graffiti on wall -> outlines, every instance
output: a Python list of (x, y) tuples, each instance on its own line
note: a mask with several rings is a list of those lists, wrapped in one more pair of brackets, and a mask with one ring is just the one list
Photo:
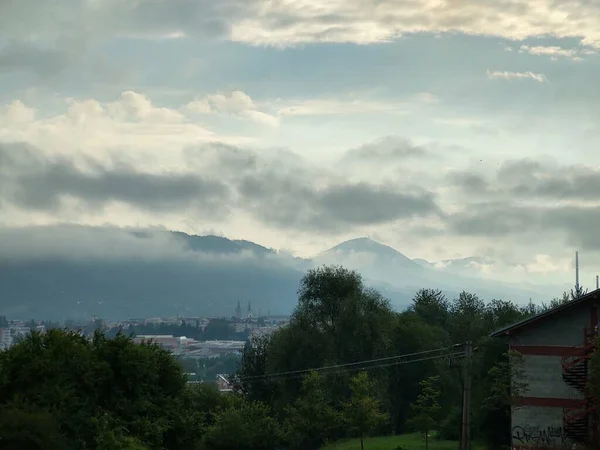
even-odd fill
[(514, 426), (512, 429), (513, 444), (542, 446), (558, 447), (562, 447), (566, 445), (566, 439), (561, 426), (548, 426), (544, 427), (538, 426), (525, 425), (523, 426)]

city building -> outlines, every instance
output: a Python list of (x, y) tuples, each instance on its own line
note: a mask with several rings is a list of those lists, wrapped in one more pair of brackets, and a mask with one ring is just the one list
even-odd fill
[(583, 448), (585, 442), (597, 442), (598, 436), (593, 436), (597, 427), (598, 403), (586, 389), (589, 376), (589, 361), (594, 349), (594, 340), (598, 333), (598, 311), (600, 304), (600, 289), (569, 302), (496, 331), (491, 336), (506, 339), (511, 349), (523, 355), (522, 379), (527, 385), (527, 390), (522, 396), (514, 398), (514, 405), (511, 412), (512, 450), (562, 448)]
[(190, 344), (197, 342), (184, 336), (180, 337), (176, 337), (172, 335), (139, 335), (133, 338), (133, 342), (140, 344), (143, 342), (152, 342), (176, 354), (182, 354)]

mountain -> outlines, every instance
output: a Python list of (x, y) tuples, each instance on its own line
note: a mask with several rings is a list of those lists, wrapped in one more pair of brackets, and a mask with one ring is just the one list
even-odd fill
[[(346, 241), (318, 255), (312, 260), (319, 264), (337, 264), (359, 271), (373, 285), (386, 285), (391, 292), (400, 293), (401, 302), (408, 303), (415, 291), (424, 287), (440, 289), (449, 297), (454, 297), (464, 290), (476, 293), (481, 297), (488, 300), (495, 298), (511, 299), (517, 302), (526, 302), (530, 299), (548, 300), (548, 294), (536, 287), (512, 285), (508, 283), (480, 278), (476, 267), (494, 263), (490, 259), (474, 257), (433, 263), (423, 259), (411, 259), (394, 249), (367, 238), (359, 238)], [(407, 298), (405, 293), (410, 293)]]
[(549, 298), (534, 289), (467, 276), (469, 272), (460, 270), (482, 260), (468, 259), (437, 263), (411, 259), (394, 249), (365, 237), (346, 241), (309, 259), (300, 258), (244, 240), (233, 240), (217, 236), (198, 236), (164, 230), (131, 230), (74, 226), (47, 226), (12, 230), (0, 229), (0, 314), (11, 317), (45, 319), (88, 318), (94, 316), (112, 319), (140, 316), (145, 317), (184, 315), (232, 316), (238, 301), (251, 302), (254, 309), (277, 314), (289, 314), (296, 304), (299, 281), (308, 269), (325, 264), (336, 264), (360, 271), (367, 284), (381, 291), (399, 309), (408, 305), (415, 292), (422, 287), (439, 288), (452, 298), (463, 290), (474, 292), (486, 299), (506, 297), (519, 302)]
[[(12, 317), (61, 320), (68, 318), (87, 318), (94, 316), (109, 318), (172, 316), (179, 314), (218, 316), (233, 316), (237, 301), (250, 302), (255, 310), (270, 311), (274, 314), (289, 314), (296, 305), (298, 282), (305, 273), (279, 261), (276, 251), (248, 241), (236, 241), (216, 236), (194, 236), (183, 233), (158, 230), (128, 231), (114, 229), (102, 230), (71, 226), (67, 231), (49, 227), (40, 227), (7, 237), (0, 234), (0, 314)], [(10, 239), (21, 241), (18, 253)], [(26, 248), (28, 241), (36, 242), (35, 248)]]

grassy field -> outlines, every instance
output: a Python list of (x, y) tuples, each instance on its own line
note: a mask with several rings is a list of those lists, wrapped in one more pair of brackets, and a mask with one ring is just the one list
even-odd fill
[[(399, 448), (403, 450), (425, 450), (425, 441), (421, 434), (405, 434), (407, 435), (375, 437), (364, 439), (364, 450), (395, 450)], [(325, 446), (320, 450), (360, 450), (360, 439), (351, 439), (349, 440), (344, 440)], [(448, 441), (438, 440), (430, 437), (429, 442), (429, 450), (458, 450), (459, 446), (458, 441)], [(473, 450), (479, 450), (477, 445), (473, 444), (472, 447)]]

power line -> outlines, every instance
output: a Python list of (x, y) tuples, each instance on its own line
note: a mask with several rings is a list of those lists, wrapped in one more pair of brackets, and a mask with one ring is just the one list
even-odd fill
[[(343, 368), (336, 372), (328, 372), (331, 373), (348, 372), (368, 370), (378, 368), (382, 368), (407, 364), (418, 362), (429, 361), (443, 358), (449, 355), (437, 355), (435, 356), (411, 360), (399, 361), (383, 364), (361, 367)], [(272, 377), (266, 376), (264, 378), (248, 380), (242, 378), (237, 380), (247, 383), (254, 383), (264, 381), (276, 381), (280, 380), (301, 378), (305, 373), (286, 376), (278, 376), (274, 373)], [(459, 357), (465, 356), (465, 352), (459, 352), (452, 355), (452, 356)]]
[[(351, 371), (354, 366), (354, 370), (360, 370), (404, 364), (415, 362), (437, 359), (448, 355), (445, 354), (418, 359), (403, 360), (411, 357), (434, 353), (455, 348), (464, 344), (455, 344), (457, 345), (430, 350), (394, 356), (341, 364), (305, 369), (284, 372), (280, 372), (272, 374), (257, 375), (238, 378), (239, 381), (248, 382), (270, 379), (290, 378), (312, 372), (318, 372), (335, 369), (342, 369), (342, 371)], [(395, 361), (387, 364), (371, 365), (363, 366), (367, 364), (377, 363), (385, 361)], [(460, 353), (453, 355), (460, 356)]]

